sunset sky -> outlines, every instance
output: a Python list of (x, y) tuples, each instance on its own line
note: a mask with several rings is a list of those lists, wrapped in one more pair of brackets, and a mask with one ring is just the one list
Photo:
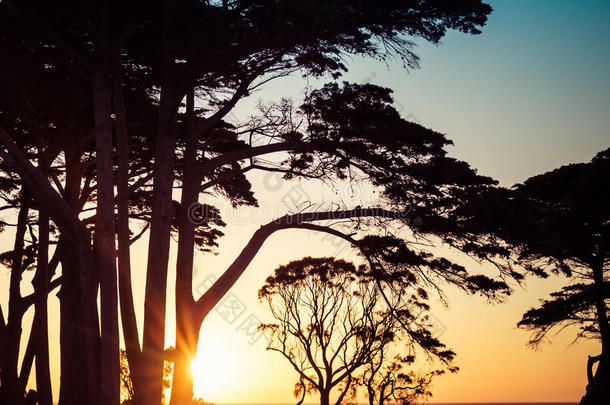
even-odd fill
[[(352, 57), (344, 81), (368, 82), (393, 88), (398, 111), (406, 118), (446, 134), (456, 144), (448, 150), (452, 156), (467, 161), (481, 173), (498, 179), (505, 187), (566, 163), (588, 161), (595, 153), (610, 146), (610, 23), (610, 4), (606, 1), (490, 1), (494, 11), (479, 37), (450, 32), (439, 47), (421, 43), (416, 52), (421, 58), (421, 68), (407, 73), (399, 63), (384, 64)], [(457, 353), (458, 374), (438, 378), (433, 384), (433, 401), (446, 402), (471, 401), (577, 401), (584, 392), (586, 356), (599, 354), (596, 342), (573, 342), (569, 330), (535, 351), (526, 347), (528, 333), (515, 327), (522, 313), (565, 282), (557, 278), (549, 280), (529, 280), (504, 303), (489, 305), (484, 299), (448, 289), (449, 307), (444, 307), (433, 297), (435, 315), (443, 341)], [(336, 256), (357, 260), (352, 248), (309, 231), (284, 231), (271, 237), (229, 294), (243, 308), (238, 318), (229, 320), (219, 307), (204, 322), (198, 356), (193, 367), (197, 377), (207, 376), (207, 380), (195, 380), (195, 393), (212, 402), (292, 402), (295, 374), (279, 354), (265, 352), (265, 339), (252, 333), (251, 325), (270, 318), (255, 296), (267, 276), (279, 265), (304, 256)], [(196, 254), (194, 290), (198, 297), (214, 276), (219, 276), (259, 226), (286, 212), (292, 202), (340, 199), (353, 206), (374, 200), (369, 190), (339, 185), (337, 191), (313, 182), (280, 183), (274, 175), (252, 174), (251, 179), (262, 207), (231, 210), (228, 204), (203, 195), (199, 201), (220, 205), (227, 227), (216, 256)], [(259, 101), (276, 101), (282, 97), (302, 98), (305, 86), (317, 87), (327, 79), (307, 81), (299, 76), (275, 81), (243, 102), (234, 118), (245, 118)], [(59, 304), (55, 295), (50, 300), (51, 366), (55, 395), (59, 386)], [(138, 320), (141, 324), (147, 240), (143, 237), (132, 256)], [(173, 342), (173, 260), (170, 273), (167, 345)], [(0, 235), (0, 249), (10, 250), (10, 235)], [(8, 285), (9, 271), (2, 267), (0, 277), (3, 287)], [(7, 288), (1, 288), (0, 301), (6, 314)], [(32, 316), (31, 309), (25, 317), (24, 328), (27, 337)], [(480, 264), (460, 256), (460, 262), (474, 269)], [(23, 291), (31, 291), (31, 275), (24, 276)], [(441, 254), (455, 254), (439, 246)]]

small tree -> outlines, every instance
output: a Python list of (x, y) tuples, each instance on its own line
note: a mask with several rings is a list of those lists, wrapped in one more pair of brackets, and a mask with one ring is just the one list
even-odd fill
[[(400, 372), (405, 361), (397, 361), (389, 355), (392, 345), (400, 339), (402, 330), (398, 317), (405, 323), (419, 322), (412, 314), (426, 305), (416, 296), (408, 297), (402, 288), (399, 293), (390, 295), (388, 300), (384, 300), (375, 279), (365, 266), (356, 267), (351, 263), (331, 258), (314, 258), (308, 257), (279, 267), (259, 291), (259, 298), (267, 303), (275, 323), (260, 325), (268, 338), (268, 350), (275, 351), (283, 355), (300, 376), (295, 388), (295, 394), (303, 397), (311, 389), (319, 392), (321, 405), (330, 405), (331, 394), (336, 397), (335, 404), (341, 404), (345, 399), (354, 398), (360, 385), (366, 385), (370, 398), (378, 387), (384, 386), (380, 405), (387, 398), (400, 398), (400, 391), (406, 394), (408, 388), (404, 383), (413, 383), (413, 378)], [(422, 393), (427, 385), (422, 383)], [(379, 382), (385, 379), (391, 383)]]

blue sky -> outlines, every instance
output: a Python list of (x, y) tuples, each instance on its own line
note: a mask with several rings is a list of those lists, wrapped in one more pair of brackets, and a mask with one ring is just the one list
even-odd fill
[[(504, 185), (511, 185), (528, 177), (570, 162), (587, 161), (597, 152), (610, 146), (610, 82), (607, 77), (610, 70), (610, 1), (549, 1), (499, 0), (490, 2), (494, 10), (480, 35), (472, 36), (450, 31), (438, 46), (420, 42), (415, 52), (421, 57), (421, 68), (407, 73), (398, 62), (385, 64), (354, 57), (343, 79), (354, 82), (370, 82), (392, 88), (399, 108), (405, 117), (448, 135), (456, 143), (449, 153), (469, 162), (483, 173), (497, 178)], [(299, 96), (305, 84), (299, 77), (274, 82), (257, 96), (265, 100), (273, 100), (281, 96)]]
[(480, 169), (508, 184), (568, 162), (587, 160), (596, 152), (610, 145), (610, 82), (607, 77), (610, 70), (610, 3), (599, 1), (503, 1), (490, 2), (494, 10), (481, 36), (473, 37), (450, 32), (440, 47), (425, 45), (420, 46), (422, 68), (401, 79), (399, 71), (394, 70), (388, 85), (396, 89), (396, 97), (424, 124), (447, 133), (456, 143), (454, 153)]

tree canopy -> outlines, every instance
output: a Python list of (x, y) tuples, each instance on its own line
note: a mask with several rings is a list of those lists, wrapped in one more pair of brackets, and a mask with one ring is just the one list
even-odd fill
[[(430, 337), (426, 342), (418, 342), (422, 345), (430, 345), (429, 350), (435, 351), (441, 345), (432, 335), (427, 314), (426, 293), (416, 289), (406, 290), (401, 286), (389, 284), (381, 291), (365, 265), (357, 267), (351, 263), (331, 258), (314, 258), (309, 257), (278, 267), (259, 291), (259, 299), (266, 302), (274, 322), (261, 325), (261, 329), (266, 332), (268, 340), (267, 350), (282, 354), (298, 374), (298, 381), (295, 385), (295, 393), (304, 399), (307, 392), (318, 391), (321, 404), (340, 404), (344, 401), (355, 401), (360, 390), (364, 392), (370, 404), (383, 404), (387, 401), (426, 398), (432, 377), (441, 374), (443, 370), (431, 371), (422, 376), (417, 376), (414, 371), (405, 368), (415, 360), (415, 342), (405, 335), (401, 323), (416, 324), (418, 329)], [(453, 352), (446, 350), (440, 356), (442, 360), (450, 362)], [(449, 365), (451, 371), (457, 370)]]
[[(541, 302), (539, 307), (528, 310), (517, 325), (533, 332), (530, 344), (539, 345), (554, 331), (558, 332), (570, 326), (577, 327), (576, 338), (587, 338), (599, 340), (601, 344), (601, 355), (591, 356), (588, 365), (588, 390), (581, 404), (597, 403), (608, 395), (610, 338), (608, 302), (610, 295), (608, 272), (610, 268), (610, 216), (607, 209), (610, 203), (610, 148), (598, 153), (590, 162), (567, 165), (543, 174), (535, 176), (516, 186), (516, 191), (534, 202), (538, 216), (537, 221), (545, 237), (541, 238), (536, 235), (527, 239), (520, 236), (521, 247), (519, 251), (520, 259), (526, 266), (544, 271), (560, 272), (570, 278), (570, 283)], [(595, 373), (592, 368), (595, 362), (600, 362)]]

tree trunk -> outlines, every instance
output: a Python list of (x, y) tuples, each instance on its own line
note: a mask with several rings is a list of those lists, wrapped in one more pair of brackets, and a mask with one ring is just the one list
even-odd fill
[[(6, 344), (7, 346), (6, 339), (6, 325), (4, 315), (1, 306), (0, 307), (0, 365), (4, 364), (5, 358)], [(1, 399), (1, 388), (0, 390), (0, 401)], [(0, 377), (1, 379), (1, 375), (0, 373)]]
[(153, 175), (152, 213), (147, 261), (142, 359), (143, 374), (141, 380), (144, 404), (155, 404), (159, 402), (162, 394), (162, 388), (167, 282), (171, 223), (174, 216), (172, 198), (173, 174), (173, 163), (175, 144), (175, 118), (180, 98), (168, 83), (170, 79), (166, 78), (167, 82), (162, 85), (158, 129), (155, 145)]
[(173, 378), (170, 401), (170, 405), (189, 405), (192, 403), (193, 393), (193, 380), (190, 369), (191, 361), (196, 352), (190, 352), (192, 353), (181, 351), (180, 353), (176, 348), (176, 355), (174, 365), (174, 369)]
[[(48, 213), (72, 247), (70, 254), (74, 260), (72, 272), (67, 271), (73, 279), (69, 282), (63, 278), (62, 292), (65, 297), (74, 294), (70, 299), (65, 298), (62, 310), (62, 315), (67, 315), (61, 324), (61, 334), (65, 337), (70, 327), (74, 333), (73, 339), (82, 343), (81, 352), (75, 352), (75, 345), (62, 345), (62, 367), (69, 367), (72, 372), (63, 374), (61, 379), (67, 383), (62, 388), (65, 398), (77, 398), (71, 402), (62, 401), (60, 393), (60, 404), (81, 403), (85, 400), (90, 405), (96, 405), (97, 395), (88, 393), (96, 393), (99, 380), (97, 376), (97, 367), (99, 352), (99, 330), (97, 308), (97, 285), (89, 243), (89, 232), (77, 216), (80, 185), (80, 154), (74, 154), (73, 150), (79, 150), (81, 139), (75, 138), (65, 144), (66, 164), (66, 174), (65, 201), (49, 183), (47, 179), (39, 169), (33, 166), (28, 157), (0, 125), (0, 141), (8, 152), (1, 157), (18, 172), (24, 184), (33, 197)], [(80, 363), (71, 361), (71, 357), (82, 356), (84, 360)], [(85, 395), (74, 394), (84, 387)], [(78, 284), (78, 289), (63, 288), (67, 285), (73, 287)]]
[(129, 148), (125, 107), (123, 98), (121, 64), (120, 56), (121, 48), (120, 40), (116, 40), (112, 48), (113, 55), (112, 68), (113, 92), (113, 109), (115, 113), (118, 165), (117, 193), (118, 197), (117, 209), (118, 213), (117, 229), (118, 255), (119, 299), (122, 325), (133, 391), (133, 396), (132, 400), (134, 404), (139, 404), (139, 394), (141, 367), (141, 351), (133, 298), (131, 274), (130, 253), (129, 204)]
[(592, 379), (587, 386), (585, 395), (581, 398), (580, 405), (599, 405), (607, 403), (608, 398), (610, 398), (610, 359), (608, 355), (602, 355), (600, 358), (597, 369)]
[(47, 312), (49, 278), (48, 259), (49, 225), (49, 217), (41, 208), (39, 212), (37, 269), (33, 282), (35, 290), (35, 314), (31, 333), (35, 335), (35, 354), (36, 360), (35, 364), (36, 378), (36, 383), (39, 405), (53, 405), (52, 397), (49, 362), (48, 321), (48, 310)]
[(84, 355), (85, 349), (85, 335), (83, 329), (85, 324), (83, 315), (84, 309), (80, 307), (81, 288), (77, 272), (74, 255), (67, 249), (62, 254), (61, 266), (62, 266), (63, 281), (58, 295), (60, 299), (60, 360), (61, 368), (59, 405), (77, 405), (83, 398), (89, 398), (87, 379), (88, 369), (86, 359)]
[(183, 163), (183, 182), (179, 215), (179, 235), (177, 256), (175, 293), (176, 311), (176, 360), (174, 366), (174, 371), (170, 405), (180, 405), (190, 403), (193, 395), (193, 381), (190, 371), (190, 364), (196, 353), (199, 331), (202, 322), (193, 318), (194, 302), (192, 294), (192, 276), (193, 268), (195, 223), (189, 216), (189, 208), (192, 204), (197, 203), (201, 179), (196, 171), (197, 137), (194, 124), (194, 90), (191, 85), (187, 93), (186, 142)]
[[(88, 405), (97, 404), (99, 340), (99, 326), (97, 306), (97, 280), (93, 277), (92, 262), (90, 255), (89, 240), (86, 235), (82, 235), (82, 239), (71, 239), (72, 246), (68, 246), (59, 253), (62, 266), (62, 285), (58, 295), (60, 299), (60, 346), (61, 372), (59, 405), (79, 405), (86, 401)], [(79, 139), (73, 139), (64, 145), (66, 153), (66, 175), (65, 200), (73, 212), (78, 212), (81, 177), (81, 160), (82, 150)]]
[[(105, 405), (119, 405), (120, 398), (118, 308), (115, 239), (114, 192), (113, 165), (113, 148), (111, 116), (112, 112), (111, 106), (112, 92), (108, 62), (109, 51), (102, 47), (98, 69), (94, 73), (93, 82), (94, 113), (96, 148), (96, 156), (97, 204), (94, 240), (96, 264), (100, 279), (101, 336), (102, 336), (100, 359), (99, 403)], [(102, 32), (108, 28), (102, 25)], [(106, 45), (102, 39), (102, 46)]]
[(320, 405), (330, 405), (330, 390), (321, 390), (320, 393)]
[(18, 218), (12, 257), (10, 281), (8, 322), (5, 328), (6, 344), (3, 363), (1, 369), (2, 374), (0, 392), (0, 402), (7, 404), (20, 404), (23, 400), (23, 392), (20, 392), (18, 381), (18, 359), (21, 340), (23, 311), (21, 300), (20, 286), (23, 270), (24, 239), (26, 230), (29, 208), (29, 199), (22, 187)]
[(141, 377), (144, 404), (157, 404), (162, 399), (164, 359), (165, 313), (171, 224), (174, 214), (173, 209), (172, 190), (174, 177), (173, 162), (174, 158), (176, 129), (176, 116), (179, 105), (184, 93), (177, 84), (181, 79), (179, 73), (175, 71), (175, 65), (171, 50), (171, 33), (175, 7), (172, 1), (166, 0), (162, 2), (162, 14), (160, 50), (160, 94), (158, 124), (155, 142), (153, 172), (153, 191), (151, 209), (151, 221), (148, 251), (145, 296), (144, 323), (142, 353), (142, 365), (143, 373)]
[(334, 405), (340, 405), (345, 397), (349, 391), (350, 390), (353, 379), (352, 375), (350, 373), (347, 380), (344, 388), (337, 399), (336, 404)]
[(35, 354), (36, 336), (36, 331), (34, 323), (32, 327), (23, 358), (20, 371), (19, 372), (19, 383), (18, 388), (19, 392), (25, 393), (26, 386), (30, 376)]
[(28, 338), (28, 342), (23, 355), (23, 359), (21, 362), (21, 368), (19, 371), (19, 392), (25, 393), (25, 388), (28, 384), (28, 380), (30, 379), (30, 374), (32, 371), (32, 364), (34, 363), (34, 359), (36, 342), (36, 325), (32, 324), (32, 329), (30, 332), (30, 337)]
[(195, 316), (183, 307), (180, 312), (180, 316), (176, 320), (176, 341), (174, 365), (174, 371), (170, 401), (170, 405), (190, 405), (193, 397), (193, 379), (190, 368), (191, 363), (196, 354), (200, 327), (202, 323), (201, 318)]
[[(60, 240), (58, 245), (62, 271), (62, 283), (58, 295), (60, 302), (60, 363), (61, 369), (60, 382), (59, 405), (71, 405), (79, 403), (79, 398), (88, 398), (87, 365), (84, 353), (84, 332), (81, 328), (85, 325), (83, 316), (85, 309), (80, 306), (82, 292), (74, 253), (68, 246), (64, 249)], [(78, 140), (74, 138), (65, 143), (66, 165), (65, 198), (69, 206), (76, 211), (79, 207), (79, 198), (81, 178), (81, 166), (80, 161), (82, 153)]]
[[(610, 327), (607, 316), (607, 309), (604, 297), (602, 296), (597, 298), (596, 303), (596, 309), (601, 339), (601, 344), (602, 348), (596, 372), (594, 374), (591, 372), (592, 364), (588, 365), (588, 375), (593, 374), (593, 377), (589, 382), (586, 388), (586, 392), (579, 404), (584, 405), (602, 404), (610, 398)], [(596, 261), (592, 266), (593, 278), (595, 285), (601, 289), (604, 282), (603, 268), (605, 259), (605, 254), (600, 254)]]
[(367, 389), (368, 401), (369, 405), (374, 405), (375, 401), (375, 393), (371, 385), (373, 383), (369, 383), (368, 385), (367, 383)]

